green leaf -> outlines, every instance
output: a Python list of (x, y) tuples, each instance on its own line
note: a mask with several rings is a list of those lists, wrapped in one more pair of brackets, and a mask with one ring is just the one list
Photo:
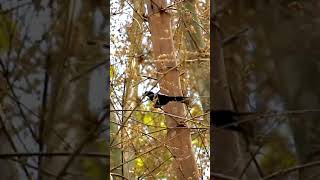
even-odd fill
[[(12, 44), (13, 48), (18, 38), (17, 24), (9, 17), (5, 15), (1, 15), (1, 11), (2, 12), (0, 9), (0, 53), (5, 51), (9, 48), (11, 42)], [(13, 33), (13, 40), (14, 41), (10, 42), (9, 36), (9, 32), (12, 33)]]
[(0, 16), (0, 23), (1, 21), (0, 26), (0, 52), (6, 51), (8, 49), (9, 45), (9, 37), (7, 33), (6, 34), (6, 30), (5, 23), (2, 22), (6, 22), (4, 20), (5, 17), (4, 16)]
[(101, 177), (100, 167), (99, 169), (99, 164), (96, 162), (95, 161), (97, 160), (87, 159), (83, 161), (83, 163), (85, 170), (86, 174), (90, 177), (94, 179), (97, 179), (100, 175)]

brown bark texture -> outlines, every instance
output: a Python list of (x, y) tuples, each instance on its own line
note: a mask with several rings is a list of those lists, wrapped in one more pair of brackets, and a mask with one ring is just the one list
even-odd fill
[[(211, 110), (217, 110), (226, 109), (233, 110), (230, 94), (225, 67), (223, 51), (223, 39), (221, 31), (219, 27), (215, 18), (212, 18), (210, 23), (211, 35), (211, 53), (212, 59), (210, 71), (212, 81), (210, 83), (210, 94)], [(239, 174), (241, 170), (241, 163), (240, 157), (239, 140), (238, 135), (230, 131), (222, 129), (211, 129), (210, 133), (210, 143), (212, 146), (211, 153), (212, 157), (211, 166), (211, 178), (213, 178), (215, 173), (222, 174), (230, 176), (235, 176)], [(221, 178), (216, 177), (215, 180), (220, 180)]]
[[(179, 75), (179, 67), (176, 60), (171, 29), (170, 11), (165, 10), (166, 4), (166, 0), (152, 0), (147, 3), (148, 15), (148, 20), (150, 25), (151, 37), (156, 68), (159, 74), (160, 82), (159, 80), (160, 93), (177, 96), (181, 96), (182, 93)], [(170, 116), (171, 115), (166, 115), (166, 123), (168, 128), (167, 139), (169, 150), (172, 154), (174, 158), (174, 168), (177, 179), (181, 180), (190, 179), (199, 179), (199, 175), (194, 155), (191, 144), (191, 139), (190, 130), (186, 127), (177, 127), (177, 125), (183, 123), (183, 119)], [(170, 102), (162, 108), (166, 113), (181, 117), (185, 117), (186, 114), (184, 104), (177, 102)]]

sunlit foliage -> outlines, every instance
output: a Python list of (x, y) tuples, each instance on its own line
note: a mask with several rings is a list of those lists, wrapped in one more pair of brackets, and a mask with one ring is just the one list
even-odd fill
[[(151, 90), (155, 92), (160, 91), (157, 82), (158, 74), (155, 67), (149, 26), (146, 18), (145, 1), (140, 0), (136, 1), (130, 0), (113, 0), (111, 3), (111, 68), (110, 72), (111, 82), (111, 104), (112, 108), (111, 129), (111, 151), (115, 156), (111, 155), (111, 171), (122, 175), (129, 178), (146, 177), (168, 178), (173, 177), (172, 170), (170, 170), (171, 164), (173, 157), (167, 147), (156, 147), (166, 139), (166, 123), (162, 109), (153, 108), (153, 103), (142, 97), (143, 92)], [(207, 113), (204, 105), (208, 106), (208, 95), (204, 95), (199, 89), (199, 80), (204, 79), (209, 85), (209, 68), (208, 64), (209, 60), (209, 9), (210, 5), (208, 1), (168, 1), (167, 9), (171, 12), (172, 31), (176, 54), (181, 65), (180, 70), (183, 95), (191, 97), (191, 101), (188, 105), (187, 110), (188, 125), (192, 130), (192, 143), (198, 164), (202, 172), (202, 176), (208, 178), (209, 162), (209, 123), (206, 117)], [(198, 41), (202, 43), (197, 49), (189, 48), (196, 43), (193, 41)], [(195, 8), (189, 9), (187, 3), (193, 3)], [(191, 22), (196, 23), (196, 27), (187, 24)], [(188, 17), (194, 21), (187, 21), (184, 17)], [(190, 38), (191, 34), (194, 39)]]

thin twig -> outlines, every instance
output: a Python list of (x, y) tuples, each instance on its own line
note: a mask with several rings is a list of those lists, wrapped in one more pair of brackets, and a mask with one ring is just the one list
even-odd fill
[(225, 46), (230, 44), (239, 38), (240, 36), (241, 35), (249, 30), (249, 27), (245, 27), (239, 30), (239, 31), (234, 34), (231, 35), (223, 40), (223, 45)]
[(255, 121), (267, 118), (280, 116), (291, 115), (296, 115), (308, 113), (320, 113), (320, 109), (304, 109), (300, 110), (290, 110), (282, 112), (275, 112), (257, 113), (252, 113), (252, 116), (259, 116), (257, 117), (248, 119), (240, 120), (236, 122), (227, 124), (223, 126), (219, 127), (212, 127), (215, 129), (222, 129), (236, 125), (237, 125), (248, 122), (253, 121)]
[(26, 162), (25, 161), (14, 158), (10, 158), (10, 160), (20, 164), (20, 165), (24, 164), (23, 165), (29, 168), (34, 169), (41, 172), (42, 173), (48, 176), (56, 177), (56, 175), (54, 173), (50, 172), (46, 171), (48, 170), (43, 170)]
[[(41, 157), (51, 157), (66, 156), (70, 156), (74, 155), (74, 152), (63, 152), (49, 153), (45, 153), (37, 152), (31, 153), (25, 152), (27, 153), (1, 153), (0, 155), (0, 159), (5, 159), (15, 157), (30, 157), (34, 156)], [(84, 157), (97, 158), (102, 158), (106, 159), (110, 158), (110, 156), (106, 154), (102, 153), (79, 153), (74, 156)]]
[(109, 114), (107, 109), (107, 111), (99, 120), (96, 125), (79, 144), (79, 145), (74, 151), (65, 164), (62, 168), (62, 169), (58, 174), (56, 180), (61, 180), (65, 174), (65, 173), (72, 163), (77, 156), (78, 155), (79, 155), (84, 147), (94, 139), (98, 136), (97, 131), (100, 126), (104, 121), (105, 120), (107, 115)]
[[(13, 151), (17, 153), (18, 151), (18, 150), (13, 140), (10, 135), (10, 134), (5, 125), (4, 118), (4, 116), (1, 105), (0, 106), (0, 123), (2, 127), (1, 129), (2, 129), (5, 135), (6, 135), (9, 142), (13, 150)], [(20, 164), (21, 167), (29, 180), (31, 180), (32, 179), (30, 174), (27, 169), (23, 164)]]
[(111, 176), (119, 177), (125, 180), (129, 180), (129, 179), (119, 174), (114, 173), (110, 173)]
[(238, 180), (240, 179), (236, 178), (222, 174), (217, 173), (213, 173), (211, 172), (210, 174), (211, 178), (218, 178), (222, 180)]
[[(164, 78), (167, 73), (181, 65), (181, 63), (180, 63), (175, 66), (169, 69), (164, 73), (163, 74), (157, 81), (153, 87), (152, 85), (152, 89), (151, 87), (150, 91), (155, 88), (160, 81)], [(140, 102), (138, 103), (137, 104), (130, 113), (126, 119), (123, 123), (123, 124), (127, 124), (126, 123), (129, 119), (129, 118), (137, 108), (141, 105), (142, 101), (143, 98), (147, 96), (146, 95), (145, 93), (141, 98)], [(115, 134), (115, 138), (112, 139), (110, 143), (110, 145), (112, 145), (116, 138), (116, 137), (119, 133), (123, 127), (124, 126), (120, 126), (120, 127)]]
[[(51, 57), (49, 52), (46, 59), (44, 70), (45, 68), (44, 79), (43, 88), (42, 101), (42, 105), (41, 118), (39, 118), (39, 143), (38, 141), (39, 147), (39, 152), (43, 152), (44, 139), (44, 135), (45, 123), (45, 119), (47, 104), (47, 97), (49, 81), (49, 69), (50, 61)], [(42, 167), (42, 158), (40, 155), (38, 161), (38, 167), (40, 171)], [(42, 178), (41, 170), (40, 172), (39, 170), (38, 176), (38, 180), (41, 180)]]
[(163, 146), (163, 144), (159, 144), (161, 145), (156, 145), (158, 146), (153, 147), (146, 151), (138, 155), (131, 159), (127, 160), (127, 161), (120, 164), (110, 169), (110, 171), (113, 171), (122, 166), (125, 164), (126, 164), (146, 154), (150, 152)]
[[(20, 114), (26, 123), (26, 125), (28, 129), (31, 133), (31, 134), (35, 141), (37, 140), (37, 138), (36, 134), (33, 130), (31, 126), (31, 124), (27, 117), (26, 116), (21, 106), (21, 104), (19, 104), (19, 100), (18, 96), (17, 96), (12, 84), (11, 83), (10, 78), (9, 80), (8, 74), (2, 74), (5, 80), (6, 80), (6, 84), (7, 84), (12, 95), (17, 101), (15, 101), (16, 104), (18, 108)], [(5, 68), (3, 63), (2, 62), (0, 58), (0, 64), (4, 72), (6, 72), (6, 68)]]
[(11, 12), (16, 10), (25, 6), (30, 5), (34, 2), (31, 1), (29, 2), (27, 2), (23, 4), (19, 5), (16, 6), (6, 10), (0, 11), (0, 15), (5, 15)]
[(300, 170), (311, 167), (318, 166), (320, 165), (320, 161), (316, 161), (308, 163), (300, 165), (299, 165), (286, 169), (281, 170), (271, 174), (263, 178), (262, 180), (270, 180), (277, 177), (282, 176), (294, 171)]
[(106, 65), (107, 63), (107, 61), (102, 61), (104, 62), (101, 62), (89, 68), (83, 72), (82, 71), (79, 75), (75, 75), (77, 76), (71, 78), (69, 81), (71, 83), (78, 80), (79, 79), (83, 76), (90, 73), (101, 66)]

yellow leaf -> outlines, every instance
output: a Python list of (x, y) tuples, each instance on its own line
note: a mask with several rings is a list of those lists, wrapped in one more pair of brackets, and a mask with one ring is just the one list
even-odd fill
[(193, 140), (192, 141), (193, 146), (194, 144), (198, 144), (198, 140), (197, 139), (195, 139)]
[(115, 73), (116, 71), (114, 66), (112, 65), (110, 65), (110, 79), (113, 79), (115, 75)]
[(161, 127), (165, 128), (166, 126), (164, 122), (161, 122), (160, 125)]
[(153, 119), (151, 114), (150, 113), (146, 114), (143, 118), (143, 122), (148, 125), (152, 125), (153, 123)]
[(136, 160), (136, 164), (138, 167), (142, 167), (143, 166), (143, 162), (141, 158), (137, 158)]
[(194, 105), (196, 106), (192, 107), (191, 111), (191, 115), (194, 116), (198, 116), (202, 114), (201, 107), (200, 109), (199, 105)]

